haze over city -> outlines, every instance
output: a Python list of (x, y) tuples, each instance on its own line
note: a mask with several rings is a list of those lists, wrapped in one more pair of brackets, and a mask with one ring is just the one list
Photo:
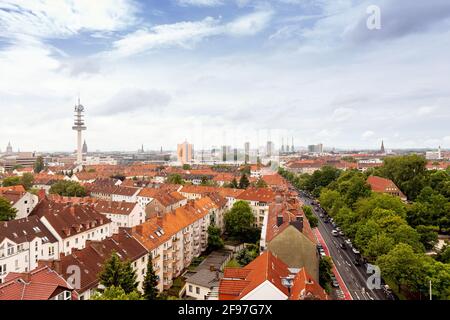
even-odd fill
[(326, 147), (378, 149), (383, 138), (388, 148), (450, 148), (450, 136), (447, 128), (450, 120), (450, 89), (448, 85), (450, 41), (450, 2), (441, 0), (423, 2), (399, 1), (378, 1), (382, 12), (382, 28), (374, 32), (366, 27), (368, 1), (307, 1), (285, 0), (269, 1), (181, 0), (140, 2), (128, 0), (96, 1), (72, 1), (53, 3), (6, 0), (0, 3), (0, 147), (3, 151), (9, 141), (22, 150), (73, 151), (75, 142), (72, 127), (74, 106), (79, 95), (86, 110), (87, 129), (85, 136), (91, 150), (135, 150), (143, 143), (146, 149), (173, 149), (186, 138), (198, 148), (225, 144), (241, 147), (247, 140), (264, 145), (270, 131), (272, 135), (294, 136), (297, 147), (322, 142)]

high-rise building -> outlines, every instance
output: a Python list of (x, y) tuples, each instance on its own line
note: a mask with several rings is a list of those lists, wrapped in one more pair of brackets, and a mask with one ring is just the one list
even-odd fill
[(87, 128), (85, 125), (83, 112), (84, 114), (84, 108), (85, 107), (80, 104), (80, 100), (78, 98), (78, 104), (76, 105), (74, 110), (75, 112), (74, 126), (71, 128), (76, 131), (77, 131), (77, 164), (81, 164), (83, 160), (82, 145), (82, 131), (86, 130)]
[(13, 150), (10, 142), (9, 142), (7, 147), (6, 149), (6, 153), (7, 155), (11, 155), (13, 152)]
[(323, 144), (318, 144), (316, 145), (309, 145), (308, 148), (308, 152), (311, 153), (323, 153)]
[(225, 162), (227, 161), (227, 146), (222, 146), (222, 161)]
[(271, 141), (267, 141), (266, 151), (266, 155), (267, 157), (271, 157), (273, 155), (274, 151), (274, 143)]
[(245, 142), (244, 149), (244, 157), (245, 159), (244, 158), (245, 163), (248, 163), (250, 160), (250, 142)]
[(178, 144), (177, 151), (177, 156), (178, 162), (180, 162), (182, 164), (186, 164), (192, 161), (193, 159), (193, 145), (188, 143), (186, 140), (184, 143), (180, 144)]
[(87, 154), (88, 153), (88, 149), (87, 144), (85, 139), (84, 141), (82, 151), (83, 154)]

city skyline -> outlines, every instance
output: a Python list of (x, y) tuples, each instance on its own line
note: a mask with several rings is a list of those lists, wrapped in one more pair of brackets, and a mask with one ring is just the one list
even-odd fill
[[(375, 31), (366, 29), (368, 1), (313, 2), (305, 1), (184, 1), (152, 2), (117, 0), (111, 5), (100, 2), (86, 10), (84, 2), (62, 2), (56, 7), (44, 2), (40, 5), (11, 0), (0, 3), (0, 66), (3, 76), (0, 80), (0, 111), (0, 145), (4, 146), (11, 140), (23, 150), (73, 150), (72, 109), (79, 95), (86, 108), (86, 117), (90, 128), (86, 135), (91, 150), (131, 150), (130, 141), (158, 150), (164, 135), (165, 148), (170, 146), (174, 149), (185, 137), (194, 144), (209, 146), (226, 133), (228, 144), (241, 145), (247, 140), (265, 142), (267, 130), (287, 130), (286, 137), (295, 136), (297, 146), (320, 143), (330, 147), (355, 149), (378, 148), (381, 139), (391, 148), (450, 148), (450, 135), (445, 129), (450, 119), (450, 92), (447, 84), (450, 65), (448, 61), (450, 4), (446, 1), (434, 0), (425, 5), (403, 1), (380, 1), (382, 28)], [(32, 14), (39, 15), (40, 19), (33, 19)]]

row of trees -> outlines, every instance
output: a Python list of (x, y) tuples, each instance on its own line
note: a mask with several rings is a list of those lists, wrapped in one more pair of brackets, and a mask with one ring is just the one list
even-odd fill
[[(446, 232), (450, 221), (449, 192), (449, 171), (426, 171), (426, 160), (416, 155), (410, 156), (387, 158), (383, 166), (363, 174), (355, 170), (343, 172), (326, 166), (312, 175), (295, 175), (280, 169), (280, 173), (293, 183), (296, 187), (308, 190), (318, 196), (321, 204), (358, 248), (366, 259), (380, 267), (383, 276), (397, 286), (398, 291), (406, 290), (417, 297), (427, 292), (431, 280), (434, 298), (443, 299), (450, 299), (450, 248), (446, 247), (434, 258), (424, 254), (426, 250), (434, 249), (437, 240), (438, 232)], [(399, 198), (372, 192), (366, 182), (367, 176), (372, 174), (388, 178), (394, 181), (413, 203), (404, 204)]]

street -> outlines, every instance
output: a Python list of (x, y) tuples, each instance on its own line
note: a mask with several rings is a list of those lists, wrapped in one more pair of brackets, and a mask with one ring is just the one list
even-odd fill
[[(363, 262), (359, 267), (354, 264), (355, 260), (361, 258), (354, 254), (351, 248), (341, 249), (340, 244), (344, 242), (344, 237), (332, 235), (333, 226), (329, 223), (324, 223), (323, 219), (320, 216), (319, 209), (313, 205), (312, 200), (300, 194), (300, 199), (307, 205), (311, 206), (312, 210), (319, 220), (317, 228), (323, 241), (324, 241), (338, 273), (337, 278), (341, 277), (353, 300), (387, 300), (387, 297), (383, 290), (379, 289), (368, 289), (366, 282), (371, 274), (367, 274)], [(341, 290), (346, 288), (340, 288)]]

